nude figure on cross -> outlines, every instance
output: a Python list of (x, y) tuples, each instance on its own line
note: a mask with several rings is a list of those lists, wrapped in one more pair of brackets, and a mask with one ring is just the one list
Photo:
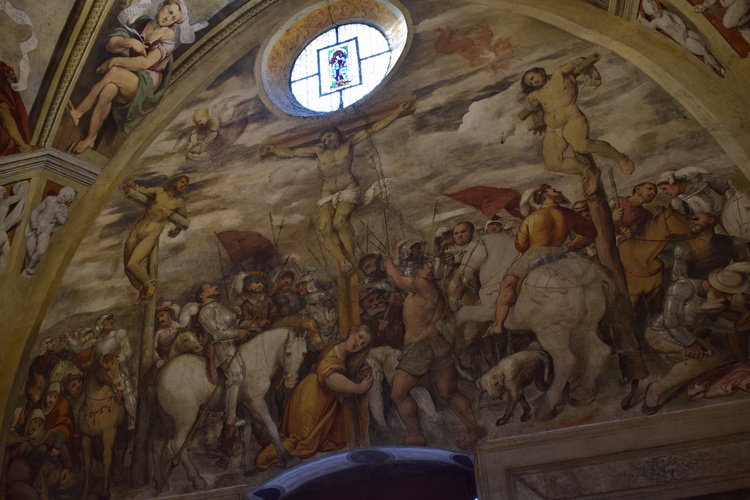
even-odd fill
[[(577, 105), (578, 87), (577, 77), (582, 74), (590, 77), (590, 85), (595, 88), (601, 85), (601, 76), (593, 65), (599, 58), (598, 54), (594, 54), (588, 59), (581, 57), (562, 65), (549, 74), (542, 68), (532, 68), (523, 74), (521, 84), (521, 90), (528, 98), (528, 109), (521, 112), (518, 117), (525, 118), (531, 114), (533, 121), (531, 129), (536, 134), (544, 134), (543, 147), (543, 157), (545, 168), (551, 171), (572, 174), (584, 174), (586, 179), (585, 193), (590, 196), (596, 191), (601, 171), (594, 165), (587, 163), (582, 155), (595, 154), (614, 160), (625, 174), (631, 174), (635, 167), (630, 159), (605, 141), (590, 139), (589, 134), (590, 126), (586, 117)], [(569, 147), (573, 150), (576, 156), (563, 156)]]

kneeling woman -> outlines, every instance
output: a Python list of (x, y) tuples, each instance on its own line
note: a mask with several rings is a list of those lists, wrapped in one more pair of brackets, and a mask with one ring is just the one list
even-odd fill
[[(321, 451), (330, 451), (343, 448), (346, 444), (346, 438), (343, 405), (339, 398), (339, 394), (366, 394), (374, 383), (369, 366), (364, 363), (372, 337), (370, 329), (364, 325), (351, 327), (346, 339), (328, 346), (321, 355), (315, 373), (311, 373), (295, 388), (285, 409), (280, 431), (283, 446), (293, 455), (300, 458), (307, 458)], [(255, 464), (258, 469), (265, 470), (279, 461), (274, 445), (268, 445), (256, 458)], [(352, 379), (365, 375), (361, 382), (356, 382)]]

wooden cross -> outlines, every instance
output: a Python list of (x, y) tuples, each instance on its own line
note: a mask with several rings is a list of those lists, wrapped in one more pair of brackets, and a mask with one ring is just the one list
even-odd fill
[[(153, 362), (153, 350), (154, 322), (156, 307), (156, 293), (150, 299), (143, 302), (141, 322), (138, 374), (137, 403), (137, 411), (136, 426), (133, 444), (133, 454), (131, 468), (131, 486), (136, 487), (145, 486), (149, 483), (148, 462), (148, 445), (150, 422), (154, 408), (150, 408), (145, 396), (148, 380), (148, 375)], [(147, 267), (150, 279), (156, 281), (158, 276), (158, 255), (159, 251), (158, 240), (149, 255)], [(141, 205), (146, 206), (151, 202), (151, 198), (135, 189), (131, 189), (126, 194), (127, 198)], [(190, 219), (173, 212), (166, 220), (182, 230), (189, 229)]]
[[(345, 136), (349, 137), (370, 125), (390, 115), (404, 102), (410, 102), (410, 106), (400, 114), (399, 118), (413, 114), (416, 107), (416, 97), (410, 96), (409, 98), (388, 102), (352, 116), (336, 120), (335, 124), (329, 121), (316, 127), (274, 138), (260, 145), (261, 158), (272, 156), (267, 150), (268, 145), (290, 149), (313, 146), (320, 143), (320, 133), (335, 125)], [(358, 281), (356, 267), (349, 273), (343, 273), (337, 262), (339, 327), (341, 337), (345, 338), (350, 328), (359, 324)], [(359, 396), (344, 398), (347, 445), (351, 447), (369, 447), (368, 412), (366, 398)]]

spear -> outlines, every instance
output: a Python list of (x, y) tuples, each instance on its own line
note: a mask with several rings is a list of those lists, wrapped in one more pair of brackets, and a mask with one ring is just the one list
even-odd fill
[(385, 254), (386, 252), (383, 245), (382, 241), (379, 240), (375, 234), (371, 232), (368, 225), (363, 222), (360, 219), (360, 223), (362, 223), (365, 227), (367, 231), (368, 237), (368, 243), (370, 235), (377, 243), (373, 242), (373, 245), (376, 246), (377, 250)]
[(380, 187), (380, 195), (382, 211), (385, 245), (386, 250), (390, 248), (390, 240), (388, 231), (387, 214), (388, 209), (387, 204), (384, 181), (381, 176), (381, 174), (375, 162), (374, 157), (371, 151), (368, 151), (368, 158), (370, 163), (375, 171), (377, 181)]
[(216, 238), (218, 258), (221, 273), (222, 277), (222, 283), (224, 287), (225, 291), (225, 296), (229, 301), (229, 289), (226, 282), (226, 278), (221, 250), (220, 240), (215, 230), (214, 232)]
[[(186, 436), (182, 445), (170, 462), (170, 466), (156, 491), (154, 496), (158, 496), (165, 486), (169, 478), (176, 467), (180, 462), (182, 456), (207, 412), (209, 410), (211, 403), (219, 388), (222, 385), (226, 375), (222, 372), (222, 379), (217, 383), (194, 423)], [(233, 354), (226, 366), (229, 367), (237, 356), (241, 344), (239, 344)]]
[[(180, 448), (171, 460), (170, 465), (157, 490), (154, 496), (158, 496), (166, 485), (169, 478), (176, 467), (180, 462), (182, 456), (200, 424), (210, 407), (212, 401), (220, 386), (222, 386), (226, 374), (222, 374), (222, 378), (214, 388), (200, 413), (187, 434), (183, 443)], [(221, 252), (220, 241), (218, 238), (218, 234), (214, 231), (217, 238), (217, 248), (220, 267), (222, 275), (222, 281), (228, 299), (229, 291), (225, 280), (223, 262)], [(240, 345), (238, 345), (226, 366), (231, 366), (239, 351)]]
[(427, 254), (431, 256), (434, 250), (435, 250), (434, 245), (435, 247), (435, 238), (431, 236), (435, 234), (435, 223), (436, 217), (439, 211), (438, 208), (438, 201), (436, 198), (433, 213), (431, 225), (430, 237), (428, 241), (428, 245)]
[(327, 265), (322, 261), (321, 260), (316, 253), (315, 253), (308, 247), (307, 249), (314, 258), (318, 264), (320, 268), (322, 268), (328, 277), (331, 281), (331, 283), (335, 283), (334, 279), (328, 270)]
[(617, 205), (618, 195), (616, 183), (615, 177), (613, 171), (613, 167), (609, 165), (609, 174), (611, 185), (612, 190), (615, 202)]

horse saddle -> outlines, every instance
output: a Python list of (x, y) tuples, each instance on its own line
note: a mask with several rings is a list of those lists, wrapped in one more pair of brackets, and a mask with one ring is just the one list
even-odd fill
[(209, 380), (213, 385), (218, 385), (219, 379), (215, 362), (214, 349), (213, 345), (207, 342), (204, 346), (203, 353), (206, 357), (206, 370), (207, 376)]
[(519, 280), (516, 286), (516, 293), (519, 294), (521, 290), (521, 286), (530, 273), (537, 268), (556, 262), (569, 256), (571, 254), (565, 253), (556, 253), (554, 254), (545, 255), (531, 262), (529, 266), (528, 270)]
[(529, 268), (529, 272), (539, 267), (556, 262), (564, 258), (568, 257), (569, 254), (565, 253), (560, 253), (558, 254), (551, 254), (543, 256), (535, 260), (530, 264)]

